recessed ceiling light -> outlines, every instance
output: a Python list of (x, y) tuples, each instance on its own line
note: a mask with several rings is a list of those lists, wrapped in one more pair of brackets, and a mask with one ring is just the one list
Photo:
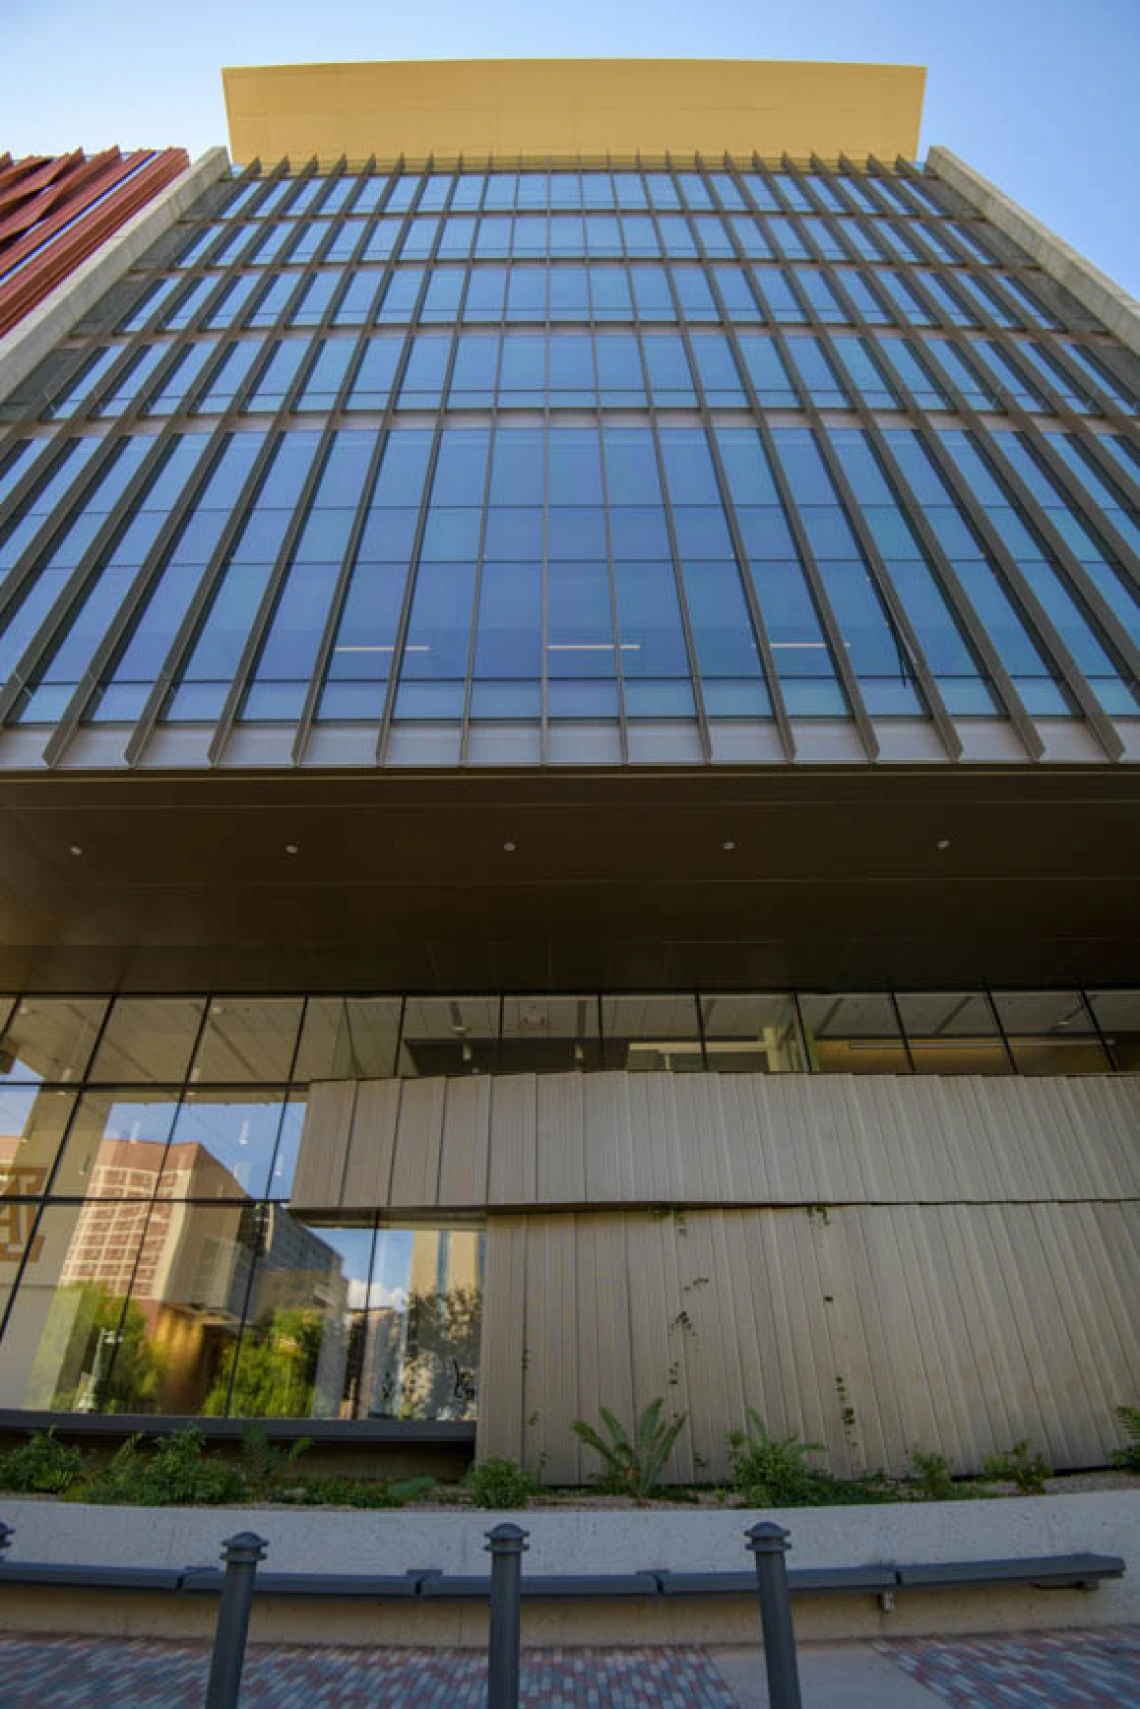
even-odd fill
[(503, 847), (504, 851), (510, 853), (516, 852), (517, 848), (517, 843), (512, 840), (504, 841)]
[(285, 852), (292, 857), (299, 853), (299, 846), (294, 843), (287, 843), (285, 846)]
[(730, 852), (735, 850), (737, 846), (736, 842), (733, 840), (726, 840), (722, 842), (722, 849), (727, 852)]
[(945, 851), (951, 847), (951, 840), (948, 838), (943, 838), (938, 840), (936, 846), (938, 850)]
[(84, 851), (82, 846), (77, 844), (72, 844), (70, 847), (70, 853), (74, 856), (78, 857), (83, 855)]

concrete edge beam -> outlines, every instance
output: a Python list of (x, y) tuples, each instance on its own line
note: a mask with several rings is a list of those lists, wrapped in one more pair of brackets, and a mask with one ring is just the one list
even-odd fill
[(1064, 287), (1134, 354), (1140, 355), (1140, 303), (1025, 209), (949, 149), (935, 144), (927, 151), (926, 169), (959, 193), (1001, 232), (1021, 246), (1049, 276)]
[(220, 180), (229, 169), (229, 156), (223, 147), (211, 148), (129, 220), (0, 340), (0, 401), (8, 397), (40, 361), (65, 338), (88, 311), (212, 184)]

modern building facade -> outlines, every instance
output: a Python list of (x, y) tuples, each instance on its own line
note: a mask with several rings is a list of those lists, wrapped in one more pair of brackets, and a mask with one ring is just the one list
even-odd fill
[(57, 299), (54, 345), (0, 348), (0, 855), (3, 1107), (0, 1406), (32, 1413), (321, 1417), (390, 1436), (442, 1421), (567, 1483), (586, 1475), (569, 1422), (607, 1405), (628, 1417), (658, 1395), (687, 1415), (673, 1474), (715, 1477), (746, 1408), (828, 1446), (836, 1470), (905, 1466), (912, 1448), (939, 1449), (964, 1469), (1025, 1436), (1061, 1466), (1101, 1464), (1116, 1441), (1114, 1407), (1140, 1395), (1140, 744), (1136, 399), (1140, 326), (1134, 305), (945, 149), (917, 157), (923, 74), (899, 67), (526, 63), (229, 72), (232, 150), (197, 163), (87, 296)]
[(0, 155), (0, 336), (13, 327), (153, 198), (187, 170), (189, 157), (180, 149), (120, 151), (116, 146), (89, 157), (81, 150), (57, 157)]

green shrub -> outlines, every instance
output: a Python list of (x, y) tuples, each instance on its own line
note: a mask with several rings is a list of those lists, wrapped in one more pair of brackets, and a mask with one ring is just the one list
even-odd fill
[(307, 1437), (299, 1438), (287, 1446), (276, 1446), (270, 1443), (263, 1429), (256, 1424), (248, 1423), (242, 1429), (242, 1474), (249, 1499), (258, 1500), (272, 1499), (289, 1476), (297, 1461), (312, 1445), (312, 1439)]
[(640, 1503), (650, 1500), (657, 1491), (668, 1456), (687, 1418), (687, 1414), (681, 1414), (667, 1424), (659, 1419), (664, 1400), (657, 1398), (646, 1407), (637, 1424), (633, 1441), (609, 1409), (600, 1408), (600, 1417), (610, 1436), (609, 1442), (583, 1420), (572, 1420), (571, 1428), (578, 1437), (601, 1457), (604, 1468), (599, 1484), (609, 1491), (628, 1495)]
[(425, 1476), (395, 1482), (330, 1475), (303, 1479), (298, 1483), (295, 1498), (307, 1505), (344, 1505), (364, 1509), (395, 1509), (423, 1496), (435, 1487), (436, 1479)]
[(138, 1493), (146, 1462), (139, 1448), (142, 1438), (141, 1434), (135, 1434), (125, 1440), (107, 1465), (69, 1489), (67, 1498), (99, 1504), (132, 1504), (138, 1500)]
[(935, 1452), (927, 1453), (912, 1449), (908, 1477), (912, 1495), (918, 1499), (935, 1501), (955, 1499), (959, 1489), (954, 1482), (948, 1461), (942, 1454)]
[(749, 1407), (747, 1411), (748, 1424), (745, 1430), (730, 1432), (728, 1437), (730, 1474), (733, 1487), (749, 1506), (762, 1507), (812, 1504), (825, 1498), (825, 1493), (835, 1481), (829, 1474), (808, 1464), (808, 1456), (826, 1451), (822, 1444), (803, 1442), (794, 1432), (783, 1439), (771, 1436), (755, 1408)]
[(171, 1435), (158, 1438), (149, 1457), (140, 1452), (140, 1434), (126, 1440), (108, 1466), (72, 1490), (79, 1499), (106, 1504), (155, 1506), (236, 1504), (246, 1500), (246, 1481), (238, 1468), (206, 1455), (203, 1432), (191, 1425)]
[(748, 1428), (728, 1433), (731, 1487), (749, 1507), (783, 1507), (882, 1503), (898, 1498), (894, 1484), (879, 1472), (852, 1479), (842, 1479), (808, 1463), (808, 1456), (826, 1451), (821, 1444), (804, 1442), (794, 1433), (781, 1439), (771, 1436), (755, 1408), (747, 1408)]
[(1052, 1476), (1052, 1469), (1042, 1455), (1030, 1451), (1027, 1439), (1022, 1439), (1006, 1452), (989, 1456), (983, 1462), (983, 1475), (989, 1479), (1013, 1482), (1021, 1494), (1043, 1494), (1046, 1480)]
[(0, 1488), (19, 1493), (39, 1493), (60, 1494), (69, 1488), (84, 1469), (87, 1457), (78, 1447), (59, 1442), (53, 1427), (46, 1431), (36, 1432), (24, 1442), (0, 1455)]
[(1127, 1444), (1124, 1448), (1113, 1453), (1111, 1457), (1113, 1464), (1123, 1469), (1140, 1473), (1140, 1406), (1131, 1406), (1123, 1405), (1116, 1408), (1116, 1415), (1127, 1439)]
[(507, 1510), (525, 1508), (529, 1500), (536, 1492), (536, 1482), (528, 1471), (506, 1457), (492, 1456), (470, 1467), (463, 1481), (463, 1485), (476, 1507), (487, 1510)]

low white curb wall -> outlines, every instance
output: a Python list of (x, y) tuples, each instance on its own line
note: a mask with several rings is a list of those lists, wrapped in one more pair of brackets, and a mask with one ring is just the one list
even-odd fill
[[(256, 1530), (270, 1542), (266, 1566), (279, 1571), (402, 1572), (409, 1567), (437, 1567), (452, 1573), (486, 1573), (485, 1532), (506, 1517), (524, 1525), (531, 1539), (523, 1573), (621, 1572), (644, 1569), (749, 1570), (743, 1532), (758, 1518), (775, 1518), (792, 1532), (789, 1565), (807, 1567), (1030, 1556), (1087, 1551), (1124, 1556), (1130, 1570), (1095, 1593), (1022, 1589), (951, 1592), (901, 1591), (891, 1615), (865, 1594), (797, 1601), (796, 1626), (802, 1638), (1140, 1622), (1140, 1489), (1049, 1497), (759, 1512), (738, 1510), (542, 1511), (516, 1513), (301, 1511), (274, 1509), (135, 1509), (0, 1498), (0, 1516), (16, 1528), (8, 1559), (176, 1567), (217, 1563), (221, 1539), (237, 1530)], [(759, 1614), (753, 1598), (614, 1603), (524, 1603), (525, 1642), (755, 1641)], [(254, 1636), (307, 1642), (483, 1643), (487, 1616), (483, 1604), (309, 1602), (274, 1597), (258, 1602)], [(26, 1629), (205, 1635), (212, 1629), (215, 1599), (114, 1593), (19, 1592), (0, 1591), (0, 1627)]]

